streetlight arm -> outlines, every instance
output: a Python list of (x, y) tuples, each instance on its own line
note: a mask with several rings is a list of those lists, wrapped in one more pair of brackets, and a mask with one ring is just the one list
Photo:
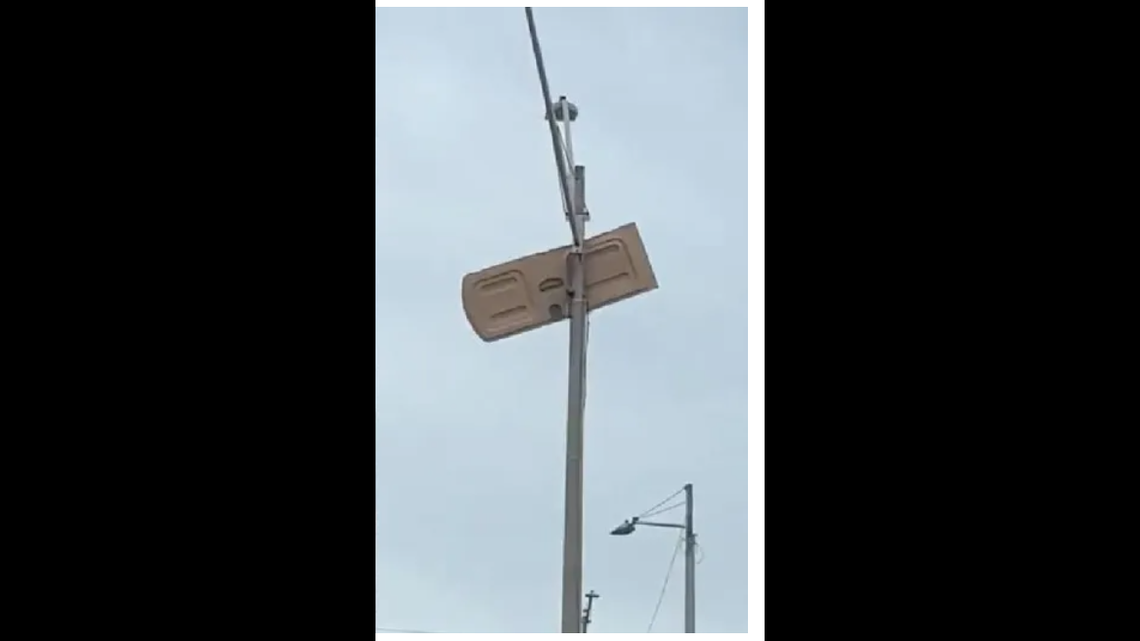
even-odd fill
[(682, 524), (666, 523), (651, 522), (642, 520), (637, 521), (637, 525), (653, 526), (658, 527), (676, 528), (681, 529), (685, 529), (686, 525)]

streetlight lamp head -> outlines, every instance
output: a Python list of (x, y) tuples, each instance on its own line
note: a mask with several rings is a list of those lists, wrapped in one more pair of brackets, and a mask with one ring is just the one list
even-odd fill
[(635, 526), (638, 519), (634, 517), (634, 519), (625, 521), (622, 525), (620, 525), (611, 531), (611, 535), (622, 536), (632, 534), (635, 530)]

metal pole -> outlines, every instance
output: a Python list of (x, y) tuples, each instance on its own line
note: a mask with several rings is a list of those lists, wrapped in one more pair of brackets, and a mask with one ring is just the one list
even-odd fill
[[(580, 633), (581, 597), (582, 593), (583, 471), (586, 337), (587, 309), (585, 289), (583, 242), (575, 242), (567, 261), (570, 302), (569, 318), (570, 330), (568, 380), (567, 433), (565, 491), (565, 524), (564, 537), (562, 633)], [(570, 197), (571, 221), (577, 239), (585, 239), (584, 222), (578, 210), (577, 198)], [(561, 98), (564, 125), (570, 121), (565, 98)]]
[(692, 484), (686, 484), (684, 488), (686, 495), (685, 538), (686, 543), (685, 548), (685, 633), (695, 633), (695, 535), (693, 531), (693, 497)]
[(592, 605), (593, 599), (600, 597), (592, 590), (585, 595), (587, 599), (587, 605), (582, 618), (582, 633), (587, 633), (589, 624), (591, 623)]
[(577, 247), (569, 254), (568, 267), (571, 272), (570, 332), (565, 491), (565, 524), (564, 537), (562, 633), (579, 632), (579, 614), (581, 610), (582, 578), (583, 451), (584, 377), (586, 308), (581, 247)]
[(563, 116), (562, 125), (564, 133), (564, 144), (563, 144), (568, 174), (572, 173), (574, 165), (573, 152), (573, 148), (571, 136), (571, 115), (568, 110), (569, 106), (565, 96), (559, 96), (561, 112)]
[(525, 6), (526, 18), (542, 92), (563, 199), (573, 239), (573, 247), (567, 258), (570, 336), (568, 378), (567, 436), (565, 491), (565, 515), (561, 631), (565, 633), (581, 633), (582, 567), (582, 486), (583, 420), (585, 397), (585, 371), (587, 319), (583, 251), (585, 239), (584, 216), (580, 215), (580, 198), (575, 198), (577, 173), (572, 166), (568, 168), (567, 149), (573, 148), (569, 139), (570, 106), (564, 97), (560, 97), (559, 104), (567, 140), (563, 141), (558, 131), (532, 9)]
[[(566, 167), (565, 151), (562, 144), (553, 112), (553, 103), (551, 98), (540, 46), (537, 36), (536, 28), (531, 7), (524, 7), (542, 93), (545, 104), (546, 116), (551, 136), (552, 146), (559, 177), (561, 193), (568, 212), (572, 209), (570, 203), (572, 196), (571, 186), (567, 181), (567, 176), (573, 175), (573, 169)], [(573, 243), (578, 244), (585, 241), (579, 234), (579, 229), (571, 216), (570, 226), (573, 237)], [(570, 115), (563, 104), (563, 117), (568, 119)]]

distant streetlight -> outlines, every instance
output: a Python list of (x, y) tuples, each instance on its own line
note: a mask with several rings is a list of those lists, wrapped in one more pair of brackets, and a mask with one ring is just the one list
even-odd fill
[(692, 484), (686, 484), (684, 488), (686, 503), (686, 515), (684, 524), (650, 522), (635, 516), (613, 529), (610, 534), (617, 536), (626, 536), (635, 532), (637, 525), (646, 526), (684, 529), (685, 535), (685, 633), (691, 633), (695, 632), (695, 540), (695, 535), (693, 531), (693, 499)]

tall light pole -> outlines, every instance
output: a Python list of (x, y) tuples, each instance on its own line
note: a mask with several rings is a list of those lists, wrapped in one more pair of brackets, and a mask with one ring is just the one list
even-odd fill
[[(566, 456), (565, 465), (564, 539), (561, 633), (581, 633), (582, 566), (583, 470), (587, 311), (584, 249), (587, 214), (584, 202), (584, 169), (573, 164), (570, 125), (577, 118), (578, 108), (561, 95), (557, 104), (552, 102), (533, 15), (532, 8), (526, 7), (525, 12), (545, 107), (566, 218), (570, 227), (572, 243), (566, 263), (567, 292), (569, 296), (569, 341)], [(560, 135), (556, 122), (562, 124), (564, 136)]]
[(696, 536), (693, 530), (693, 488), (691, 483), (684, 486), (686, 511), (684, 524), (653, 522), (643, 520), (639, 517), (633, 517), (610, 532), (619, 536), (632, 534), (639, 525), (656, 527), (677, 528), (684, 530), (685, 550), (685, 633), (695, 633), (695, 558)]
[[(584, 418), (586, 362), (587, 304), (585, 286), (585, 266), (583, 255), (585, 212), (582, 206), (578, 177), (582, 172), (576, 167), (570, 178), (575, 187), (570, 193), (568, 214), (575, 239), (567, 263), (569, 282), (570, 308), (566, 464), (565, 473), (565, 502), (563, 579), (562, 632), (579, 632), (583, 580), (582, 571), (583, 492)], [(574, 117), (568, 110), (569, 104), (564, 96), (559, 101), (559, 112), (566, 136), (567, 158), (570, 162), (570, 123)]]
[(587, 240), (584, 226), (589, 217), (584, 197), (584, 167), (574, 164), (570, 127), (578, 115), (578, 108), (563, 96), (552, 102), (531, 7), (524, 8), (542, 92), (565, 215), (571, 231), (572, 244), (514, 260), (465, 275), (462, 284), (463, 307), (471, 326), (484, 341), (495, 341), (569, 318), (569, 342), (565, 474), (565, 521), (562, 566), (561, 633), (582, 633), (583, 434), (588, 326), (588, 312), (657, 288), (657, 282), (635, 224), (629, 224)]

